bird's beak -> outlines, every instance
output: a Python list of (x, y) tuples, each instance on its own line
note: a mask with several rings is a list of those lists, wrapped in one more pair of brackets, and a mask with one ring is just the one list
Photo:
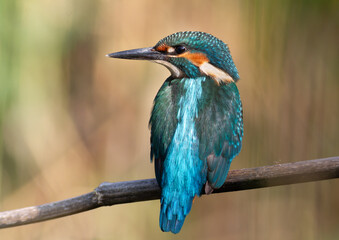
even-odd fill
[(127, 59), (146, 60), (164, 60), (166, 56), (163, 54), (157, 51), (152, 47), (148, 47), (150, 48), (143, 48), (130, 50), (117, 52), (106, 55), (106, 56), (114, 58)]

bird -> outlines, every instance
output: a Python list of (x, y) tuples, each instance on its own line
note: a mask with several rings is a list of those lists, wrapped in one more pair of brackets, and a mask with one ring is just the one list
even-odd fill
[(148, 60), (163, 65), (170, 71), (170, 75), (163, 83), (155, 97), (149, 122), (151, 147), (150, 156), (154, 164), (156, 179), (161, 189), (159, 226), (163, 232), (179, 233), (196, 197), (200, 197), (203, 192), (210, 194), (213, 190), (221, 187), (225, 182), (232, 160), (241, 151), (243, 135), (243, 113), (242, 104), (236, 83), (239, 79), (239, 74), (233, 60), (228, 46), (224, 42), (210, 34), (198, 31), (185, 31), (172, 34), (160, 40), (155, 46), (111, 53), (106, 56), (113, 58), (141, 60)]

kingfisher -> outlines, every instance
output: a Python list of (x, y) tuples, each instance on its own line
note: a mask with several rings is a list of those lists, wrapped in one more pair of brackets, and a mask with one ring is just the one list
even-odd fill
[(150, 157), (154, 163), (156, 179), (161, 189), (161, 201), (159, 224), (162, 231), (166, 232), (179, 233), (186, 217), (190, 212), (194, 198), (201, 195), (204, 189), (206, 194), (212, 193), (213, 189), (218, 189), (224, 184), (233, 158), (241, 151), (243, 132), (243, 117), (242, 104), (236, 83), (239, 79), (239, 75), (227, 45), (222, 41), (208, 33), (196, 31), (186, 31), (172, 34), (159, 41), (155, 46), (111, 53), (106, 55), (113, 58), (147, 60), (155, 62), (164, 66), (169, 70), (171, 75), (164, 81), (154, 100), (153, 107), (149, 123), (151, 134), (150, 140), (151, 144)]

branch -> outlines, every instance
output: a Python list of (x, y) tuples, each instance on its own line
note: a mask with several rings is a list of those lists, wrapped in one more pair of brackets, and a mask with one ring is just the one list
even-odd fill
[[(148, 179), (114, 183), (102, 183), (92, 192), (76, 197), (56, 202), (9, 211), (0, 212), (0, 228), (5, 228), (28, 224), (38, 222), (70, 215), (94, 209), (99, 207), (125, 203), (152, 200), (160, 198), (161, 191), (155, 179)], [(226, 183), (219, 189), (212, 193), (217, 193), (235, 191), (267, 187), (300, 183), (336, 178), (339, 178), (339, 156), (336, 157), (282, 164), (230, 171)]]

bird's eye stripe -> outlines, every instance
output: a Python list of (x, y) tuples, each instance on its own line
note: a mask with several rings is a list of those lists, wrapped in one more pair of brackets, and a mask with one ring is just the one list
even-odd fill
[(161, 52), (167, 52), (167, 51), (169, 47), (170, 46), (165, 45), (167, 44), (163, 44), (156, 47), (157, 52), (158, 51)]
[(168, 47), (167, 49), (167, 53), (174, 53), (175, 52), (175, 48), (171, 47)]
[(178, 57), (182, 57), (187, 59), (194, 64), (194, 65), (199, 66), (204, 63), (209, 61), (208, 57), (205, 54), (201, 53), (197, 53), (185, 52), (185, 53), (178, 55)]

